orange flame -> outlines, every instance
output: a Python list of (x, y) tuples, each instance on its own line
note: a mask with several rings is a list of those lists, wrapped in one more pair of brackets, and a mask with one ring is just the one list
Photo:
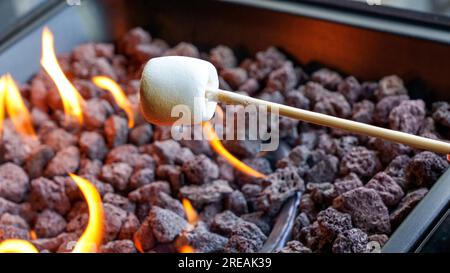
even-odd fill
[(208, 137), (210, 145), (216, 152), (222, 156), (234, 167), (244, 173), (250, 176), (258, 178), (265, 178), (265, 175), (253, 169), (232, 155), (223, 145), (220, 140), (210, 122), (203, 122), (202, 124), (205, 135)]
[(134, 127), (134, 114), (132, 106), (126, 96), (120, 85), (113, 80), (107, 77), (103, 76), (97, 76), (92, 78), (93, 83), (99, 87), (108, 91), (113, 95), (114, 99), (119, 106), (124, 110), (128, 117), (128, 127), (130, 128)]
[(31, 239), (34, 240), (38, 239), (38, 237), (35, 231), (34, 230), (30, 230), (29, 233)]
[(5, 85), (5, 77), (3, 76), (1, 77), (0, 78), (0, 136), (2, 135), (3, 127), (3, 123), (5, 115), (5, 110), (4, 106), (5, 100), (6, 90)]
[(195, 249), (192, 247), (188, 245), (186, 245), (179, 247), (178, 250), (179, 253), (195, 253)]
[(6, 75), (1, 77), (0, 82), (0, 132), (1, 132), (3, 125), (2, 125), (5, 114), (4, 112), (4, 108), (6, 105), (6, 110), (13, 124), (17, 131), (23, 135), (34, 137), (36, 136), (32, 123), (32, 120), (29, 112), (24, 103), (19, 90), (12, 77), (9, 73)]
[(184, 198), (183, 197), (182, 202), (189, 224), (195, 225), (199, 220), (199, 219), (198, 215), (196, 211), (193, 207), (191, 203), (188, 199)]
[(46, 27), (45, 27), (42, 34), (42, 53), (41, 64), (55, 84), (61, 97), (66, 118), (70, 117), (77, 121), (81, 125), (83, 121), (82, 109), (81, 105), (85, 103), (81, 96), (71, 82), (68, 80), (60, 66), (56, 57), (54, 49), (54, 38), (52, 32)]
[(101, 244), (103, 237), (104, 222), (103, 221), (104, 217), (102, 201), (101, 198), (94, 185), (87, 180), (73, 174), (70, 174), (71, 177), (80, 189), (87, 202), (89, 214), (89, 219), (88, 224), (85, 230), (76, 244), (72, 252), (75, 253), (87, 253), (96, 252)]
[(32, 244), (27, 241), (23, 240), (11, 239), (10, 240), (6, 240), (0, 243), (0, 253), (39, 253), (39, 251)]

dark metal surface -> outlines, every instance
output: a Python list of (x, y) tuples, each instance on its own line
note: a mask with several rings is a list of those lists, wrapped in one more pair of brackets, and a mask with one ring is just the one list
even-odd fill
[[(450, 100), (450, 46), (445, 42), (450, 36), (443, 36), (445, 31), (432, 29), (427, 38), (423, 34), (424, 29), (416, 29), (405, 23), (378, 20), (382, 27), (409, 32), (403, 35), (374, 30), (363, 15), (345, 16), (341, 13), (293, 3), (275, 3), (266, 1), (236, 0), (224, 2), (195, 0), (189, 1), (159, 0), (152, 1), (138, 0), (92, 0), (82, 2), (81, 6), (70, 7), (61, 3), (40, 16), (38, 20), (21, 27), (16, 34), (0, 45), (0, 75), (10, 71), (16, 79), (23, 82), (29, 79), (39, 68), (41, 31), (44, 24), (49, 26), (55, 34), (56, 49), (58, 53), (69, 52), (75, 45), (88, 41), (114, 41), (132, 27), (141, 26), (148, 28), (153, 34), (174, 44), (181, 41), (189, 41), (205, 49), (220, 44), (227, 44), (243, 54), (252, 54), (274, 44), (303, 64), (319, 62), (326, 66), (339, 69), (341, 73), (354, 75), (363, 80), (374, 80), (390, 74), (397, 74), (405, 79), (414, 97)], [(450, 195), (450, 171), (447, 171), (433, 187), (430, 192), (395, 232), (383, 250), (387, 252), (404, 252), (413, 251), (447, 209)], [(287, 219), (292, 219), (293, 211), (298, 205), (287, 205)], [(275, 246), (286, 240), (286, 235), (279, 238), (270, 240)], [(284, 225), (276, 230), (286, 231)], [(411, 35), (415, 30), (417, 35)], [(424, 84), (417, 85), (418, 81)]]
[(301, 194), (302, 193), (298, 192), (286, 202), (278, 215), (274, 225), (271, 233), (267, 239), (264, 245), (260, 251), (262, 253), (270, 253), (283, 247), (287, 243), (291, 236), (292, 231), (299, 208), (301, 198)]

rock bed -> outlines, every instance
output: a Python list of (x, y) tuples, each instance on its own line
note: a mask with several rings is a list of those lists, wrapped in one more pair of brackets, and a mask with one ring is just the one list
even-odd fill
[[(86, 101), (83, 127), (65, 123), (59, 93), (45, 72), (41, 71), (27, 84), (20, 87), (31, 114), (39, 139), (29, 139), (18, 136), (6, 120), (0, 150), (0, 240), (15, 238), (29, 240), (42, 252), (69, 252), (84, 229), (88, 219), (87, 208), (76, 185), (67, 175), (72, 172), (88, 179), (95, 185), (103, 199), (105, 215), (105, 233), (100, 252), (176, 252), (180, 246), (188, 245), (200, 252), (256, 252), (261, 248), (270, 232), (275, 218), (284, 201), (298, 191), (303, 191), (300, 211), (294, 227), (293, 238), (280, 252), (366, 252), (369, 242), (377, 242), (382, 246), (392, 233), (449, 165), (444, 156), (377, 139), (311, 125), (286, 118), (280, 118), (281, 147), (275, 152), (260, 154), (258, 141), (224, 141), (224, 146), (247, 164), (268, 177), (264, 180), (249, 177), (232, 168), (227, 162), (212, 151), (207, 141), (175, 141), (170, 139), (170, 128), (149, 125), (138, 115), (135, 128), (128, 129), (126, 117), (107, 92), (99, 90), (90, 80), (92, 76), (105, 75), (120, 82), (138, 114), (139, 78), (144, 63), (153, 56), (180, 55), (201, 58), (211, 61), (220, 73), (221, 88), (241, 91), (250, 95), (272, 101), (432, 138), (449, 139), (450, 105), (445, 102), (437, 102), (427, 106), (421, 99), (411, 99), (401, 79), (396, 76), (388, 76), (377, 82), (360, 82), (353, 76), (344, 77), (336, 72), (325, 68), (306, 72), (277, 49), (272, 47), (257, 53), (254, 58), (238, 60), (231, 49), (225, 46), (217, 46), (205, 54), (187, 42), (172, 47), (139, 28), (130, 31), (116, 44), (84, 44), (59, 57), (60, 65)], [(189, 199), (200, 215), (201, 221), (195, 225), (189, 225), (181, 201), (183, 197)], [(37, 238), (30, 238), (32, 230)]]

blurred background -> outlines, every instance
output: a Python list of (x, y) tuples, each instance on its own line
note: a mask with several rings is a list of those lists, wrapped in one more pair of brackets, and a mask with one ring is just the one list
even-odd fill
[[(357, 2), (364, 3), (368, 5), (378, 5), (391, 7), (399, 9), (417, 11), (423, 13), (427, 13), (445, 15), (450, 15), (450, 0), (325, 0), (317, 0), (317, 2), (335, 2), (340, 5), (346, 2)], [(0, 0), (0, 35), (14, 24), (20, 19), (24, 17), (36, 8), (41, 4), (55, 0)], [(88, 0), (58, 0), (61, 1), (66, 1), (68, 5), (73, 5), (82, 4), (82, 2)], [(307, 0), (310, 2), (314, 2), (314, 0)], [(302, 0), (297, 0), (298, 2), (302, 2)]]

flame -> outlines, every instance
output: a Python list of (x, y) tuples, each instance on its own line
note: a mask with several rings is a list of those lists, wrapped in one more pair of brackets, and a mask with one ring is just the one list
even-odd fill
[(178, 250), (179, 253), (195, 253), (195, 249), (192, 247), (188, 245), (186, 245), (179, 247)]
[(35, 246), (34, 246), (30, 243), (27, 241), (23, 240), (9, 239), (11, 240), (6, 240), (0, 243), (0, 253), (39, 253)]
[(199, 220), (199, 219), (198, 215), (196, 211), (193, 207), (191, 203), (188, 199), (184, 198), (183, 197), (182, 202), (183, 206), (188, 220), (189, 224), (195, 225)]
[(130, 103), (121, 87), (113, 80), (107, 77), (103, 76), (97, 76), (92, 78), (93, 83), (99, 87), (108, 91), (113, 95), (114, 99), (119, 106), (124, 110), (128, 117), (128, 127), (130, 128), (134, 127), (134, 114), (132, 106)]
[(0, 136), (2, 135), (3, 127), (3, 123), (5, 115), (5, 110), (4, 106), (6, 90), (5, 85), (5, 77), (3, 76), (1, 77), (0, 78)]
[(244, 173), (250, 176), (258, 178), (265, 178), (265, 175), (253, 169), (235, 157), (224, 147), (211, 124), (211, 123), (207, 122), (203, 122), (202, 124), (204, 132), (207, 136), (209, 140), (210, 145), (216, 152), (222, 156), (234, 167)]
[(85, 230), (76, 244), (72, 252), (75, 253), (86, 253), (97, 252), (98, 248), (101, 244), (103, 237), (103, 224), (104, 226), (103, 217), (103, 207), (101, 198), (94, 185), (87, 180), (73, 174), (70, 174), (71, 177), (80, 189), (82, 193), (85, 198), (88, 205), (89, 215), (89, 219), (88, 224)]
[(81, 105), (85, 103), (81, 96), (71, 82), (68, 80), (60, 66), (56, 57), (54, 49), (54, 38), (52, 32), (46, 27), (45, 27), (42, 34), (42, 53), (41, 64), (55, 84), (61, 97), (66, 118), (70, 117), (77, 121), (81, 125), (83, 121), (82, 109)]
[(31, 239), (34, 240), (38, 239), (38, 237), (35, 231), (34, 230), (30, 230), (29, 233)]
[(22, 99), (20, 92), (11, 75), (8, 74), (1, 77), (0, 82), (0, 133), (2, 129), (2, 125), (4, 118), (5, 114), (4, 109), (6, 105), (6, 110), (13, 124), (17, 131), (23, 135), (34, 137), (36, 137), (32, 122), (31, 116)]

